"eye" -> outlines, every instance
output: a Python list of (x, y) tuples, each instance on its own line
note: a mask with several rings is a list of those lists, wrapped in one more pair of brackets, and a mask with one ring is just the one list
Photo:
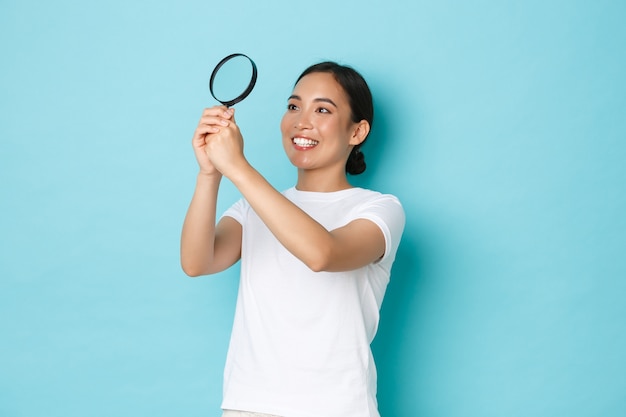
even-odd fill
[(294, 111), (298, 109), (298, 108), (295, 104), (289, 103), (287, 106), (287, 110), (292, 111)]
[(330, 110), (324, 107), (321, 107), (316, 110), (316, 111), (320, 113), (330, 114), (331, 113)]

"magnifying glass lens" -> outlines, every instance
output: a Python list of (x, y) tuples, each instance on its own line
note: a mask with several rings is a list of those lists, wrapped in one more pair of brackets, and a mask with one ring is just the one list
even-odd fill
[(245, 98), (251, 91), (256, 81), (256, 67), (253, 61), (243, 54), (232, 54), (221, 61), (216, 67), (211, 75), (210, 86), (211, 93), (216, 100), (227, 106), (232, 106)]

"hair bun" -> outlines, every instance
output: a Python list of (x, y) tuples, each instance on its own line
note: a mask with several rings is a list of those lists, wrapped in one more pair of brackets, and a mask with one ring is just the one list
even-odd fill
[(364, 172), (366, 168), (366, 164), (364, 158), (364, 154), (360, 151), (360, 147), (356, 147), (352, 149), (352, 150), (347, 161), (346, 166), (346, 172), (352, 175), (356, 175), (360, 174)]

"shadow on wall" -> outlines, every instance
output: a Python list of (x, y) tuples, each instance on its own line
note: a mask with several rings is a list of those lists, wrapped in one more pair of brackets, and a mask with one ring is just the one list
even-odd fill
[(378, 332), (372, 347), (378, 370), (378, 393), (379, 409), (382, 416), (404, 416), (417, 415), (417, 375), (413, 374), (420, 371), (417, 368), (418, 359), (414, 353), (418, 351), (417, 346), (410, 346), (420, 339), (411, 333), (417, 327), (418, 317), (413, 313), (417, 311), (415, 304), (423, 278), (423, 257), (416, 239), (416, 231), (406, 228), (398, 250), (381, 312), (381, 319)]
[[(413, 210), (399, 195), (407, 217), (407, 222), (392, 271), (391, 278), (383, 303), (378, 333), (372, 345), (378, 372), (378, 398), (380, 414), (384, 417), (405, 416), (417, 415), (419, 406), (417, 397), (418, 373), (417, 341), (420, 339), (414, 335), (419, 323), (417, 302), (419, 298), (420, 288), (423, 288), (425, 251), (418, 237), (423, 236), (416, 228), (410, 217)], [(392, 85), (385, 83), (373, 92), (377, 99), (375, 103), (375, 118), (371, 135), (363, 147), (367, 168), (363, 174), (349, 178), (353, 185), (388, 193), (394, 194), (397, 187), (388, 169), (395, 162), (390, 160), (390, 150), (399, 144), (400, 133), (397, 128), (402, 124), (392, 118), (395, 113), (391, 110), (400, 100), (401, 93)]]

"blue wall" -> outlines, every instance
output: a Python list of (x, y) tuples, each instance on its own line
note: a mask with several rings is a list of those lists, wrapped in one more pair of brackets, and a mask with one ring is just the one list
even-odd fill
[[(356, 66), (369, 80), (376, 99), (377, 120), (365, 150), (370, 169), (355, 183), (400, 196), (409, 218), (374, 346), (379, 368), (379, 402), (384, 417), (626, 416), (626, 215), (626, 56), (626, 4), (622, 1), (370, 1), (221, 1), (140, 2), (113, 0), (96, 2), (0, 0), (0, 417), (146, 416), (217, 416), (221, 393), (221, 375), (234, 308), (238, 269), (198, 280), (186, 279), (178, 264), (179, 231), (194, 185), (196, 166), (189, 142), (202, 108), (214, 104), (207, 88), (210, 69), (224, 55), (240, 50), (252, 56), (259, 66), (259, 81), (252, 95), (237, 107), (249, 159), (279, 190), (293, 185), (295, 173), (282, 153), (278, 125), (295, 76), (310, 64), (328, 58)], [(238, 198), (237, 190), (224, 183), (220, 210)]]

